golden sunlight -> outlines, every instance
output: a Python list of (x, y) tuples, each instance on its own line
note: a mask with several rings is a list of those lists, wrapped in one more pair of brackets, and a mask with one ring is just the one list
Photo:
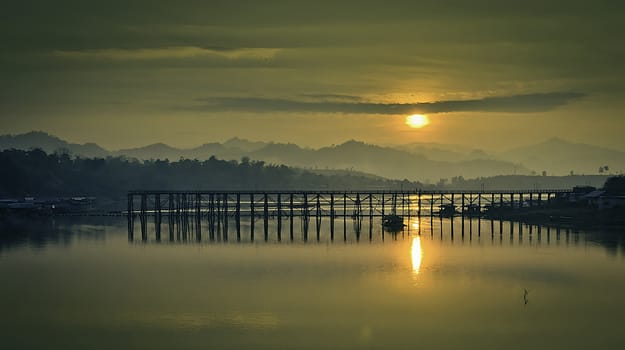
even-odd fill
[(407, 117), (406, 118), (406, 124), (412, 128), (421, 128), (429, 124), (429, 118), (425, 115), (418, 114), (414, 114)]
[(420, 221), (416, 221), (411, 224), (412, 228), (413, 229), (417, 231), (418, 231), (420, 227), (419, 222)]
[(416, 275), (420, 274), (419, 273), (422, 260), (422, 251), (420, 237), (416, 236), (417, 237), (413, 237), (411, 251), (412, 266), (413, 272)]

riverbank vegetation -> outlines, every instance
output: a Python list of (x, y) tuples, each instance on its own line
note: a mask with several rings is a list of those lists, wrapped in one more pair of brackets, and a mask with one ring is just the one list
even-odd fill
[(260, 161), (254, 161), (244, 158), (240, 161), (226, 161), (212, 157), (206, 160), (180, 159), (176, 161), (162, 160), (154, 160), (140, 161), (123, 157), (91, 158), (72, 157), (64, 153), (54, 153), (50, 154), (38, 149), (28, 151), (18, 150), (0, 151), (0, 196), (5, 198), (31, 196), (37, 197), (48, 196), (91, 196), (112, 198), (123, 197), (128, 190), (153, 189), (168, 190), (249, 190), (298, 189), (304, 190), (335, 189), (416, 189), (422, 185), (417, 182), (391, 180), (357, 173), (341, 172), (326, 175), (280, 165), (270, 164)]

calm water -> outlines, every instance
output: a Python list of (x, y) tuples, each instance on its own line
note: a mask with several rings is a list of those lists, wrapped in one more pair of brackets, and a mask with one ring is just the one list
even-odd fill
[(327, 218), (322, 223), (318, 241), (314, 220), (310, 225), (307, 241), (303, 241), (302, 224), (296, 221), (293, 242), (289, 237), (287, 220), (283, 224), (282, 240), (277, 242), (275, 221), (271, 221), (266, 242), (262, 222), (257, 222), (254, 242), (249, 239), (249, 224), (242, 226), (241, 242), (237, 242), (232, 223), (225, 243), (221, 233), (213, 242), (202, 230), (199, 243), (195, 234), (174, 231), (174, 241), (170, 243), (167, 225), (163, 227), (162, 241), (156, 241), (152, 225), (144, 242), (139, 231), (130, 242), (125, 219), (69, 219), (4, 225), (0, 242), (0, 349), (138, 348), (143, 349), (410, 349), (426, 348), (447, 349), (616, 349), (625, 345), (625, 233), (577, 232), (486, 221), (465, 222), (463, 235), (461, 220), (455, 219), (452, 232), (450, 220), (412, 220), (403, 235), (382, 234), (380, 226), (364, 223), (358, 236), (351, 221), (347, 222), (344, 236), (342, 220), (335, 224), (335, 239), (331, 242)]

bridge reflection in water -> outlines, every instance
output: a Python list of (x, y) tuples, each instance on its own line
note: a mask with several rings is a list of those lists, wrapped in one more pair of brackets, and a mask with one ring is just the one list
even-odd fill
[[(396, 232), (386, 230), (380, 218), (313, 218), (312, 224), (310, 218), (295, 217), (295, 218), (272, 219), (267, 222), (255, 221), (251, 218), (241, 219), (236, 223), (232, 218), (215, 226), (213, 230), (207, 229), (195, 220), (171, 220), (164, 222), (134, 223), (141, 232), (141, 237), (134, 237), (135, 227), (128, 227), (128, 238), (130, 242), (163, 244), (170, 243), (199, 243), (203, 244), (220, 243), (250, 243), (258, 241), (272, 243), (307, 243), (367, 242), (380, 243), (389, 240), (411, 240), (414, 273), (418, 275), (421, 256), (421, 239), (430, 239), (455, 243), (488, 242), (509, 245), (560, 244), (576, 244), (585, 239), (578, 231), (571, 228), (552, 225), (544, 225), (528, 224), (512, 221), (492, 220), (480, 218), (464, 217), (446, 218), (429, 216), (406, 218), (404, 229)], [(262, 234), (259, 238), (257, 232)]]

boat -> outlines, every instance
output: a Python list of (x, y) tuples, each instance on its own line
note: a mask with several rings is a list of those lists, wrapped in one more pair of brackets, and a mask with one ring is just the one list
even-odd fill
[(387, 230), (390, 231), (396, 231), (394, 232), (401, 231), (406, 226), (403, 222), (403, 217), (400, 216), (395, 214), (390, 214), (392, 215), (387, 215), (383, 217), (382, 222), (383, 227)]
[(392, 203), (392, 207), (390, 215), (384, 215), (382, 219), (382, 224), (384, 229), (390, 232), (396, 232), (403, 231), (403, 228), (407, 225), (404, 225), (402, 216), (397, 215), (397, 196), (393, 194)]
[(463, 214), (466, 216), (473, 217), (477, 217), (481, 216), (481, 207), (477, 204), (476, 204), (473, 203), (466, 206)]
[(456, 209), (455, 205), (451, 204), (444, 204), (439, 206), (439, 208), (438, 215), (442, 217), (452, 217), (455, 215), (459, 214), (456, 210)]

